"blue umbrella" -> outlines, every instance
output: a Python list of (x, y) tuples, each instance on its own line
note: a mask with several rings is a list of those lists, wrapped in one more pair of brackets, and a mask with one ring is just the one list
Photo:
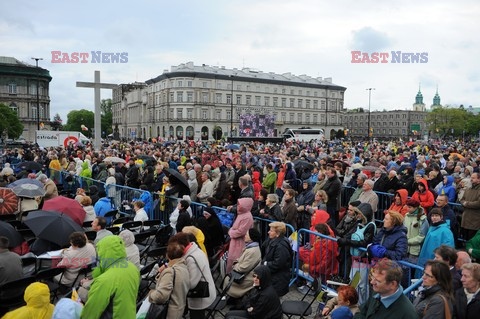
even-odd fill
[(27, 178), (22, 178), (24, 179), (20, 179), (6, 186), (9, 188), (13, 188), (21, 185), (28, 184), (32, 184), (42, 188), (44, 187), (43, 183), (35, 179)]
[(238, 144), (231, 144), (227, 146), (227, 149), (232, 150), (238, 150), (240, 149), (240, 145)]

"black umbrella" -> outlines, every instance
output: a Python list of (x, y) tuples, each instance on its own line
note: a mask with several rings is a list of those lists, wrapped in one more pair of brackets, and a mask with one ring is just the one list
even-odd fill
[(22, 237), (18, 232), (11, 224), (1, 221), (0, 222), (0, 234), (5, 237), (8, 238), (9, 242), (9, 246), (7, 247), (11, 248), (15, 247), (19, 245), (24, 241)]
[(69, 237), (71, 233), (78, 231), (83, 232), (83, 228), (67, 215), (54, 211), (39, 210), (30, 212), (24, 222), (38, 238), (49, 241), (61, 246), (65, 246), (69, 244)]
[(176, 179), (178, 182), (184, 185), (188, 188), (189, 188), (188, 182), (187, 181), (184, 176), (183, 176), (177, 171), (173, 169), (168, 168), (164, 170), (165, 172), (168, 176), (173, 185), (174, 184), (176, 183), (171, 181), (172, 178)]
[(294, 167), (297, 171), (298, 170), (302, 168), (305, 169), (313, 170), (314, 167), (315, 166), (307, 161), (303, 160), (295, 160), (294, 162), (293, 160)]
[(26, 161), (28, 162), (24, 162), (20, 163), (18, 167), (23, 170), (40, 171), (41, 171), (43, 167), (40, 163), (33, 161)]

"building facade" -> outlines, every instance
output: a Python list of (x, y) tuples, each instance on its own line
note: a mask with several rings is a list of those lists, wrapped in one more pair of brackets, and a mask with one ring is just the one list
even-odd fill
[[(214, 128), (219, 129), (224, 137), (230, 136), (233, 127), (232, 135), (237, 137), (240, 114), (274, 115), (275, 119), (275, 129), (278, 137), (287, 129), (305, 127), (325, 129), (327, 139), (331, 132), (342, 129), (341, 111), (343, 111), (345, 87), (333, 84), (331, 78), (314, 78), (304, 75), (296, 76), (289, 73), (282, 74), (266, 73), (249, 68), (233, 69), (205, 65), (197, 66), (190, 62), (164, 71), (161, 75), (142, 84), (138, 83), (130, 84), (130, 89), (126, 90), (127, 85), (120, 85), (113, 93), (113, 125), (120, 138), (139, 138), (146, 139), (154, 137), (177, 139), (212, 140)], [(233, 108), (233, 126), (231, 119)]]
[[(411, 137), (422, 138), (429, 133), (425, 121), (427, 112), (404, 110), (394, 110), (392, 111), (372, 111), (370, 115), (370, 126), (372, 130), (372, 136), (375, 138), (382, 138), (391, 139), (400, 138), (405, 139)], [(347, 136), (358, 138), (366, 138), (369, 136), (368, 132), (369, 112), (348, 112), (343, 115), (343, 124), (348, 133)]]
[(49, 84), (52, 79), (48, 70), (21, 62), (12, 57), (6, 57), (0, 56), (0, 102), (9, 106), (12, 110), (16, 112), (21, 122), (24, 126), (24, 130), (22, 136), (27, 141), (35, 142), (35, 132), (37, 129), (37, 120), (38, 116), (37, 109), (37, 81), (38, 79), (39, 107), (39, 120), (46, 128), (50, 121), (50, 109)]

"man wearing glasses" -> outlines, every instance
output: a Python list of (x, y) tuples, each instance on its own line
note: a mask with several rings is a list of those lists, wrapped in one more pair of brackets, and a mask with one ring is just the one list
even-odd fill
[(387, 259), (382, 259), (374, 266), (370, 282), (372, 286), (374, 293), (364, 304), (360, 306), (360, 312), (357, 313), (354, 318), (371, 318), (380, 319), (384, 318), (395, 319), (412, 319), (419, 318), (412, 304), (404, 294), (402, 286), (400, 285), (402, 277), (402, 268), (394, 261)]

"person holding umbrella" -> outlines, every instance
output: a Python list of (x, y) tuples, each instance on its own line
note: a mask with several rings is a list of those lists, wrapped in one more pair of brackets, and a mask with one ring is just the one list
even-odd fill
[(0, 286), (7, 282), (19, 279), (23, 277), (23, 272), (21, 260), (20, 256), (17, 254), (9, 251), (9, 238), (2, 236), (0, 236)]

